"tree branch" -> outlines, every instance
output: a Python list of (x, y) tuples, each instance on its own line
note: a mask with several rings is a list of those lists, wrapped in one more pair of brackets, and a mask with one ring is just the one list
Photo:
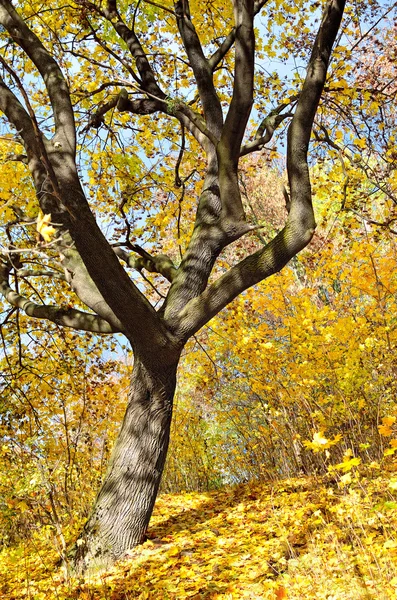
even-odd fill
[(224, 163), (229, 162), (237, 167), (240, 151), (241, 142), (244, 134), (252, 106), (253, 100), (254, 58), (255, 43), (253, 23), (253, 0), (235, 0), (235, 15), (236, 31), (235, 54), (234, 85), (232, 98), (225, 122), (218, 150), (218, 157)]
[(285, 119), (293, 116), (293, 113), (278, 114), (286, 105), (282, 105), (270, 112), (268, 116), (263, 120), (259, 127), (254, 140), (241, 147), (240, 153), (240, 157), (244, 156), (252, 152), (262, 149), (264, 145), (270, 142), (276, 129)]
[(289, 129), (288, 144), (288, 171), (291, 194), (290, 201), (290, 208), (286, 224), (282, 231), (262, 249), (240, 262), (203, 291), (198, 297), (192, 298), (174, 319), (175, 334), (182, 335), (186, 339), (196, 332), (241, 292), (278, 271), (294, 256), (310, 242), (315, 228), (307, 156), (308, 147), (314, 118), (324, 85), (332, 48), (339, 28), (346, 0), (327, 0), (323, 18), (315, 41), (306, 76), (295, 113)]
[(315, 227), (312, 204), (312, 198), (309, 171), (307, 163), (307, 155), (313, 123), (325, 82), (332, 49), (340, 24), (346, 0), (327, 0), (321, 24), (313, 46), (305, 80), (298, 101), (297, 106), (288, 131), (287, 156), (287, 167), (291, 201), (289, 219), (295, 222), (304, 231)]
[(8, 273), (9, 269), (0, 261), (0, 292), (3, 296), (13, 307), (24, 311), (26, 315), (33, 318), (49, 320), (59, 325), (81, 330), (97, 333), (109, 334), (118, 332), (120, 330), (111, 326), (106, 320), (95, 314), (86, 313), (72, 308), (62, 308), (57, 306), (47, 305), (40, 305), (26, 298), (15, 291), (8, 285)]
[[(222, 130), (220, 141), (215, 145), (217, 154), (215, 156), (213, 146), (204, 146), (207, 152), (208, 164), (207, 173), (199, 202), (193, 233), (186, 252), (171, 287), (165, 304), (164, 319), (171, 331), (178, 327), (178, 315), (192, 299), (202, 294), (208, 283), (208, 279), (214, 264), (222, 249), (233, 241), (252, 230), (252, 226), (246, 223), (238, 182), (237, 172), (241, 141), (244, 134), (252, 103), (253, 88), (254, 48), (253, 17), (253, 0), (236, 0), (236, 49), (235, 82), (233, 95), (227, 118)], [(185, 27), (189, 27), (189, 19), (185, 18)]]
[(235, 35), (237, 29), (233, 28), (223, 41), (219, 47), (210, 58), (208, 62), (209, 67), (213, 73), (215, 69), (220, 63), (226, 55), (227, 53), (233, 45), (235, 41)]
[(11, 91), (0, 76), (0, 109), (6, 116), (9, 122), (14, 126), (24, 143), (24, 145), (30, 156), (39, 154), (38, 142), (35, 130), (30, 116), (15, 94)]
[(223, 117), (221, 105), (213, 83), (213, 71), (204, 55), (200, 41), (190, 16), (189, 0), (178, 0), (175, 5), (175, 10), (178, 28), (196, 81), (205, 119), (208, 127), (215, 136), (219, 137), (223, 123)]
[(38, 197), (45, 213), (58, 211), (60, 201), (58, 183), (46, 149), (45, 140), (38, 126), (36, 118), (25, 90), (15, 72), (5, 63), (4, 59), (0, 58), (5, 68), (16, 81), (18, 87), (27, 105), (27, 111), (23, 106), (15, 94), (5, 85), (4, 81), (0, 77), (0, 108), (10, 122), (17, 130), (21, 137), (27, 153), (27, 157), (24, 161), (29, 167), (33, 177)]
[[(109, 322), (115, 330), (123, 330), (133, 345), (148, 353), (153, 352), (153, 343), (147, 343), (149, 330), (163, 349), (171, 340), (157, 313), (127, 275), (98, 226), (87, 202), (76, 170), (74, 148), (75, 136), (73, 115), (67, 86), (58, 65), (15, 11), (7, 0), (0, 0), (0, 19), (18, 44), (35, 63), (43, 77), (50, 96), (58, 132), (51, 142), (41, 137), (45, 149), (38, 148), (37, 165), (28, 164), (34, 176), (36, 165), (41, 175), (41, 180), (35, 177), (36, 190), (44, 212), (51, 213), (54, 220), (62, 224), (60, 230), (63, 240), (58, 246), (63, 255), (62, 263), (66, 270), (70, 284), (82, 301), (96, 313)], [(54, 207), (48, 208), (42, 200), (42, 185), (48, 178), (59, 196)], [(43, 158), (48, 169), (43, 175), (42, 162)], [(145, 63), (145, 56), (139, 64)]]
[(107, 20), (111, 23), (115, 30), (127, 45), (131, 54), (135, 60), (136, 64), (141, 80), (141, 84), (144, 91), (152, 94), (163, 100), (166, 96), (159, 86), (154, 73), (152, 69), (145, 53), (133, 29), (129, 28), (122, 19), (118, 11), (116, 2), (108, 2), (108, 6), (101, 11), (93, 4), (94, 8), (99, 14), (103, 14)]
[(40, 40), (28, 27), (13, 7), (9, 0), (0, 0), (0, 22), (8, 32), (11, 37), (23, 50), (36, 66), (42, 77), (48, 92), (53, 111), (57, 135), (62, 137), (63, 143), (69, 147), (69, 151), (74, 155), (76, 142), (74, 116), (67, 83), (57, 63), (44, 47)]
[[(223, 41), (219, 47), (210, 58), (208, 61), (211, 70), (214, 71), (215, 69), (223, 59), (235, 42), (236, 28), (233, 28)], [(263, 0), (259, 1), (255, 1), (254, 4), (254, 17), (259, 13), (261, 9), (269, 0)]]
[(170, 282), (174, 279), (177, 269), (169, 257), (161, 254), (156, 256), (150, 254), (139, 246), (135, 244), (130, 247), (141, 256), (138, 258), (119, 247), (115, 247), (114, 250), (117, 256), (123, 260), (128, 266), (140, 272), (143, 268), (150, 272), (160, 274)]
[[(195, 112), (188, 106), (182, 103), (178, 103), (175, 111), (175, 115), (187, 128), (204, 147), (208, 144), (208, 140), (215, 146), (217, 145), (219, 140), (207, 126), (199, 114)], [(195, 129), (202, 133), (207, 140), (207, 144), (202, 137), (198, 137)], [(181, 118), (182, 114), (186, 119)]]
[(91, 115), (87, 124), (82, 131), (87, 131), (92, 128), (97, 129), (104, 123), (104, 116), (112, 109), (117, 108), (119, 112), (129, 112), (133, 114), (145, 115), (154, 113), (162, 110), (162, 104), (158, 101), (146, 98), (142, 98), (131, 100), (128, 97), (128, 91), (123, 87), (118, 94), (103, 104)]

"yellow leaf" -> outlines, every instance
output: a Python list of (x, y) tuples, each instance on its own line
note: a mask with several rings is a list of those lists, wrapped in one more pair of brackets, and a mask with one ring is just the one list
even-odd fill
[(351, 450), (349, 450), (345, 452), (343, 462), (336, 465), (335, 466), (336, 469), (341, 470), (346, 473), (348, 473), (354, 466), (358, 466), (361, 462), (361, 460), (359, 457), (355, 458), (350, 458), (352, 454)]
[(392, 433), (392, 431), (390, 427), (389, 426), (381, 425), (378, 427), (379, 433), (383, 436), (390, 436)]
[(383, 454), (385, 456), (390, 456), (394, 455), (394, 454), (396, 450), (396, 448), (389, 448), (385, 450)]
[(342, 476), (341, 476), (340, 480), (343, 485), (347, 485), (351, 483), (352, 481), (351, 473), (350, 472), (346, 474)]
[(358, 138), (354, 140), (355, 145), (359, 147), (360, 148), (364, 148), (366, 147), (366, 143), (365, 139), (361, 138), (362, 139)]
[(392, 435), (392, 431), (391, 426), (395, 423), (396, 419), (396, 417), (385, 417), (383, 418), (382, 419), (382, 425), (378, 426), (379, 433), (384, 436), (388, 436)]
[(46, 242), (50, 242), (52, 237), (56, 233), (56, 229), (51, 225), (51, 214), (44, 214), (40, 209), (37, 219), (37, 230), (38, 232)]
[(333, 440), (330, 440), (325, 437), (324, 436), (322, 431), (314, 433), (312, 441), (305, 440), (303, 443), (306, 447), (314, 451), (314, 452), (318, 452), (326, 449), (336, 444), (340, 440), (342, 436), (339, 434), (335, 436)]

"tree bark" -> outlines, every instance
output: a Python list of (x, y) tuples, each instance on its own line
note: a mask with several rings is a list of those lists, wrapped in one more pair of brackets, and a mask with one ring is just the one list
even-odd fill
[(177, 363), (162, 369), (162, 365), (148, 367), (140, 357), (135, 357), (128, 404), (121, 430), (112, 453), (108, 469), (90, 516), (71, 553), (71, 558), (77, 573), (106, 568), (116, 560), (122, 558), (129, 549), (141, 543), (144, 538), (153, 509), (163, 470), (168, 447), (174, 394), (175, 390)]

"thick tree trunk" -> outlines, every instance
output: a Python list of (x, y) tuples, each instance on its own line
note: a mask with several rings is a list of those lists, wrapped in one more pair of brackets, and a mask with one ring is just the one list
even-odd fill
[(175, 390), (177, 363), (162, 370), (161, 365), (149, 369), (136, 357), (133, 371), (128, 405), (121, 430), (113, 451), (103, 484), (99, 492), (92, 512), (72, 552), (75, 569), (79, 574), (87, 570), (104, 568), (125, 554), (127, 550), (141, 543), (143, 539), (152, 513), (164, 466), (169, 440), (173, 398)]

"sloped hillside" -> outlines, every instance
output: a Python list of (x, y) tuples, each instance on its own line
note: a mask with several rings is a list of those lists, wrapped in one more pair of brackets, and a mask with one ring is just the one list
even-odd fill
[(263, 484), (245, 484), (206, 494), (161, 495), (158, 499), (147, 541), (109, 572), (92, 574), (84, 581), (68, 580), (56, 566), (57, 557), (51, 531), (33, 535), (29, 543), (0, 554), (1, 597), (5, 600), (104, 600), (161, 599), (274, 599), (353, 600), (368, 599), (385, 600), (395, 598), (397, 593), (397, 477), (392, 473), (379, 476), (356, 472), (338, 478), (301, 478)]

